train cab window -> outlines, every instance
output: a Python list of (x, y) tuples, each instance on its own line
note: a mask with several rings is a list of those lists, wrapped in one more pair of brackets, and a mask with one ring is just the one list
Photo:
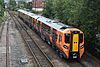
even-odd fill
[(69, 34), (65, 34), (65, 43), (70, 43), (70, 39), (71, 35)]
[(80, 34), (79, 37), (80, 44), (81, 43), (83, 42), (83, 34)]
[(45, 33), (47, 31), (46, 28), (45, 24), (42, 24), (42, 29)]

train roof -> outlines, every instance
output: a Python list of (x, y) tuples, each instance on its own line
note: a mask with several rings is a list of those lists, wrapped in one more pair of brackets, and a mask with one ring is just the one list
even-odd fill
[(39, 21), (40, 21), (45, 24), (55, 29), (60, 31), (64, 30), (68, 28), (74, 28), (71, 26), (67, 25), (60, 22), (58, 22), (54, 20), (52, 20), (48, 18), (38, 15), (37, 15), (33, 13), (28, 12), (21, 9), (18, 10), (18, 11), (23, 13), (33, 18), (38, 20)]
[(46, 24), (51, 27), (58, 30), (62, 30), (61, 31), (67, 28), (71, 28), (73, 26), (69, 26), (64, 24), (60, 22), (58, 22), (54, 20), (53, 20), (43, 17), (36, 19), (44, 23), (45, 24)]
[(26, 10), (19, 9), (18, 12), (21, 12), (35, 19), (37, 19), (39, 16), (40, 18), (40, 16), (30, 12), (24, 11)]

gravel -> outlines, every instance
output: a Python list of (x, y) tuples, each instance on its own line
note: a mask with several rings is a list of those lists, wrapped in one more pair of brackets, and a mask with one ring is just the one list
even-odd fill
[[(9, 38), (9, 60), (10, 66), (8, 67), (33, 67), (33, 63), (32, 56), (29, 51), (25, 44), (24, 43), (23, 39), (22, 39), (20, 34), (18, 30), (16, 28), (14, 23), (12, 19), (11, 18), (5, 22), (5, 24), (2, 34), (0, 42), (0, 67), (6, 67), (6, 37), (7, 27), (7, 23), (9, 23), (9, 34), (8, 32), (9, 36), (8, 34)], [(21, 59), (24, 59), (22, 58), (27, 59), (27, 63), (21, 63)]]

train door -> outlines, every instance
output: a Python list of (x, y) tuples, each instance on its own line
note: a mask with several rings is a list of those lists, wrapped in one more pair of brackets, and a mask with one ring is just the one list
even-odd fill
[(57, 34), (55, 29), (53, 29), (52, 37), (52, 41), (55, 46), (56, 44), (57, 38)]
[(71, 38), (71, 46), (72, 44), (71, 48), (72, 52), (79, 52), (79, 32), (78, 31), (74, 31), (73, 33), (72, 31)]
[(50, 28), (50, 41), (52, 44), (52, 34), (53, 28)]
[(33, 30), (35, 26), (35, 20), (36, 19), (32, 18), (32, 24), (33, 28), (32, 26)]
[(60, 33), (59, 32), (58, 41), (58, 46), (59, 48), (62, 43), (62, 37)]
[(73, 38), (72, 47), (72, 51), (74, 52), (78, 52), (78, 45), (79, 35), (77, 34), (73, 34)]

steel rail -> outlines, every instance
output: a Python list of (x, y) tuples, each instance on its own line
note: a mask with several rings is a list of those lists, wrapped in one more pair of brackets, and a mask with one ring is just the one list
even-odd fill
[(6, 36), (6, 67), (10, 67), (9, 56), (9, 23), (7, 23), (7, 27)]
[(9, 14), (13, 20), (15, 22), (16, 26), (21, 34), (21, 35), (23, 39), (27, 45), (29, 49), (35, 60), (38, 66), (38, 67), (42, 67), (41, 66), (38, 61), (37, 59), (30, 48), (23, 35), (22, 34), (21, 29), (22, 31), (22, 27), (20, 25), (19, 27), (15, 19), (12, 14), (8, 11)]

